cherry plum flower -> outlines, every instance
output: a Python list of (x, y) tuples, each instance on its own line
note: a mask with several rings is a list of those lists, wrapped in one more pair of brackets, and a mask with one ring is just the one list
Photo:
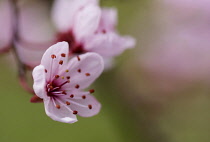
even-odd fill
[[(98, 0), (86, 0), (78, 1), (74, 0), (70, 1), (62, 0), (56, 0), (53, 8), (52, 15), (54, 23), (58, 30), (58, 41), (65, 41), (69, 42), (70, 46), (70, 51), (74, 53), (94, 52), (98, 53), (105, 58), (113, 57), (122, 53), (126, 49), (134, 47), (136, 41), (132, 37), (128, 36), (120, 36), (115, 29), (115, 27), (117, 24), (117, 10), (113, 8), (103, 8), (101, 9), (98, 5)], [(73, 8), (69, 8), (70, 5)]]
[[(100, 2), (97, 0), (55, 0), (53, 5), (51, 17), (53, 19), (49, 19), (48, 12), (49, 8), (43, 8), (48, 6), (46, 2), (40, 1), (29, 2), (29, 5), (25, 4), (27, 8), (22, 7), (20, 13), (23, 18), (20, 19), (20, 29), (22, 25), (22, 29), (20, 34), (21, 40), (17, 42), (18, 50), (21, 55), (21, 60), (26, 64), (33, 67), (38, 63), (41, 57), (40, 57), (46, 48), (47, 43), (51, 44), (56, 42), (65, 41), (69, 43), (70, 54), (78, 55), (83, 53), (90, 52), (95, 52), (101, 55), (104, 59), (109, 60), (118, 55), (122, 53), (126, 49), (134, 47), (135, 43), (134, 37), (126, 36), (120, 36), (114, 27), (117, 25), (117, 13), (116, 9), (112, 8), (105, 8), (101, 9), (98, 4)], [(31, 20), (27, 20), (27, 17), (32, 17), (29, 15), (33, 15)], [(29, 36), (27, 31), (31, 31)], [(26, 29), (24, 25), (28, 25)], [(36, 19), (35, 21), (32, 19)]]
[(153, 43), (150, 44), (151, 48), (145, 55), (141, 57), (141, 67), (151, 78), (151, 82), (157, 84), (154, 87), (166, 92), (180, 90), (190, 87), (195, 84), (209, 84), (210, 80), (209, 76), (210, 70), (209, 59), (210, 61), (210, 45), (209, 41), (210, 35), (210, 28), (209, 24), (210, 18), (209, 14), (210, 10), (209, 7), (210, 1), (206, 0), (195, 1), (187, 0), (160, 0), (160, 9), (156, 13), (158, 18), (156, 22), (161, 34), (158, 34), (157, 40), (153, 40)]
[(104, 66), (103, 60), (101, 56), (96, 53), (91, 53), (91, 52), (76, 56), (72, 58), (68, 62), (69, 47), (67, 42), (60, 42), (47, 49), (43, 56), (41, 60), (41, 64), (35, 67), (32, 74), (33, 74), (34, 83), (33, 87), (35, 92), (38, 97), (42, 98), (44, 102), (45, 110), (46, 114), (54, 120), (66, 123), (73, 123), (77, 121), (76, 114), (83, 117), (89, 117), (97, 114), (100, 110), (101, 106), (99, 102), (90, 94), (95, 91), (92, 89), (88, 91), (82, 91), (86, 88), (102, 73)]
[(0, 37), (0, 52), (7, 51), (9, 48), (10, 47), (13, 36), (13, 11), (11, 2), (7, 0), (1, 0), (0, 3), (0, 20), (1, 18), (0, 23), (1, 30)]

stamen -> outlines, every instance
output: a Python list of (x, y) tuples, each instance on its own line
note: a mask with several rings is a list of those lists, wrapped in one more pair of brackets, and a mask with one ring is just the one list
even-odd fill
[(90, 76), (90, 73), (87, 73), (84, 75), (89, 76)]
[(64, 71), (67, 72), (69, 72), (69, 70)]
[(60, 109), (60, 105), (57, 104), (55, 107), (58, 109)]
[(86, 96), (84, 95), (83, 94), (82, 99), (86, 99)]
[(78, 72), (81, 73), (81, 69), (78, 69)]
[(61, 78), (64, 79), (66, 77), (62, 76)]
[(71, 93), (70, 98), (74, 98), (74, 94), (72, 94)]
[(94, 93), (96, 91), (94, 89), (90, 89), (89, 91), (90, 93)]
[(63, 94), (67, 95), (66, 91), (62, 91), (62, 95)]
[(55, 75), (55, 77), (57, 80), (60, 76), (59, 75)]
[(52, 60), (53, 59), (56, 58), (56, 55), (52, 54), (54, 55), (51, 55)]
[(47, 69), (45, 69), (45, 73), (47, 73)]
[(81, 60), (79, 56), (77, 56), (78, 61), (80, 61)]
[(63, 60), (60, 60), (59, 63), (61, 66), (63, 64)]
[(70, 80), (68, 80), (66, 81), (60, 85), (58, 86), (60, 87), (66, 84), (66, 83), (70, 83)]
[(79, 111), (72, 111), (74, 112), (72, 113), (76, 115), (78, 112)]
[(78, 84), (74, 87), (77, 89), (79, 89), (80, 86)]
[(66, 104), (69, 105), (70, 105), (70, 102), (66, 101)]
[(70, 79), (70, 76), (65, 77), (68, 79)]
[(64, 53), (61, 54), (62, 57), (66, 57), (66, 54)]
[(88, 108), (91, 109), (92, 109), (92, 105), (88, 105)]
[(49, 87), (52, 91), (53, 87), (51, 84)]

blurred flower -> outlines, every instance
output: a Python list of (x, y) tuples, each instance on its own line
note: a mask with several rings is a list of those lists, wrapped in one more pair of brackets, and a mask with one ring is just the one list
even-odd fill
[(71, 52), (75, 53), (94, 52), (98, 53), (104, 57), (112, 57), (118, 55), (124, 51), (125, 49), (133, 47), (135, 44), (135, 40), (131, 37), (128, 36), (122, 37), (115, 31), (115, 27), (117, 23), (117, 14), (116, 9), (112, 8), (104, 8), (102, 9), (97, 5), (98, 1), (96, 0), (69, 1), (63, 0), (55, 0), (54, 7), (52, 13), (53, 19), (57, 28), (59, 32), (58, 36), (58, 40), (64, 40), (69, 42)]
[[(206, 0), (197, 1), (183, 0), (174, 1), (172, 0), (161, 0), (159, 4), (157, 15), (156, 23), (158, 24), (159, 32), (158, 37), (155, 42), (151, 43), (152, 48), (141, 58), (141, 67), (150, 77), (151, 82), (155, 83), (154, 88), (158, 88), (163, 91), (173, 91), (184, 88), (192, 86), (193, 84), (206, 83), (210, 83), (210, 63), (209, 65), (210, 57), (210, 45), (209, 41), (210, 35), (210, 17), (209, 13), (210, 11), (209, 7), (210, 1)], [(154, 4), (158, 5), (157, 3)]]
[(54, 28), (50, 16), (50, 9), (51, 9), (50, 5), (48, 1), (38, 0), (34, 0), (26, 1), (20, 0), (17, 5), (18, 9), (18, 38), (16, 41), (16, 47), (18, 54), (20, 57), (21, 61), (29, 67), (32, 68), (37, 65), (40, 64), (41, 57), (48, 47), (55, 43), (56, 39), (55, 40), (56, 32)]
[(35, 67), (33, 71), (34, 85), (33, 85), (36, 95), (44, 100), (46, 114), (54, 120), (66, 123), (73, 123), (77, 121), (76, 114), (85, 117), (89, 117), (97, 114), (100, 110), (101, 105), (94, 97), (89, 94), (94, 92), (94, 90), (90, 90), (89, 92), (81, 91), (86, 88), (102, 73), (103, 69), (103, 60), (98, 54), (94, 53), (88, 53), (72, 58), (68, 63), (69, 47), (67, 42), (60, 42), (50, 47), (44, 54), (41, 61), (41, 65)]
[(0, 52), (2, 52), (8, 50), (10, 46), (13, 36), (13, 12), (12, 5), (9, 0), (1, 0), (0, 3), (0, 20), (1, 18), (0, 23), (1, 30), (0, 39)]
[[(42, 4), (44, 1), (36, 1), (30, 2), (24, 7), (23, 5), (20, 11), (20, 27), (21, 31), (20, 34), (21, 40), (17, 44), (19, 52), (21, 56), (22, 61), (30, 66), (36, 65), (39, 60), (44, 48), (49, 42), (54, 43), (58, 41), (65, 41), (69, 43), (70, 54), (79, 54), (89, 52), (94, 52), (98, 53), (108, 61), (113, 57), (122, 53), (125, 49), (135, 47), (135, 41), (132, 37), (128, 36), (120, 36), (115, 29), (117, 22), (117, 14), (116, 9), (112, 8), (105, 8), (101, 9), (98, 5), (98, 0), (55, 0), (52, 11), (52, 17), (54, 25), (57, 31), (57, 35), (55, 37), (55, 30), (52, 26), (52, 22), (50, 21), (47, 9), (46, 4)], [(50, 27), (54, 30), (49, 35)], [(28, 30), (30, 32), (28, 35)], [(50, 26), (47, 26), (48, 23)]]

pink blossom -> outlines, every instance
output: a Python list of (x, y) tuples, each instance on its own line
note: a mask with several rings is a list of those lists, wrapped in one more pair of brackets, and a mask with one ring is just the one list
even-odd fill
[[(121, 54), (126, 48), (131, 48), (135, 45), (135, 41), (132, 37), (128, 36), (120, 36), (115, 29), (115, 27), (117, 24), (117, 10), (113, 8), (105, 8), (101, 9), (98, 5), (97, 0), (70, 1), (60, 0), (56, 0), (53, 9), (52, 14), (55, 25), (59, 31), (58, 38), (59, 42), (60, 41), (64, 40), (70, 43), (70, 51), (74, 53), (94, 52), (98, 53), (104, 57), (112, 57)], [(70, 5), (73, 8), (69, 8)]]
[(11, 41), (12, 41), (13, 35), (13, 11), (12, 6), (10, 2), (11, 1), (5, 0), (1, 0), (0, 3), (0, 20), (1, 18), (0, 23), (1, 30), (0, 37), (0, 52), (2, 52), (9, 49)]
[(44, 54), (41, 61), (40, 65), (34, 68), (33, 73), (34, 83), (33, 87), (35, 92), (37, 96), (43, 99), (45, 108), (46, 114), (54, 120), (66, 123), (73, 123), (77, 121), (76, 114), (85, 117), (89, 117), (97, 114), (100, 110), (101, 106), (99, 102), (92, 96), (89, 94), (94, 92), (94, 90), (86, 91), (82, 90), (86, 88), (102, 73), (104, 67), (103, 63), (103, 59), (98, 54), (94, 53), (90, 53), (83, 54), (72, 58), (68, 63), (69, 47), (67, 42), (60, 42), (50, 47)]
[(175, 1), (171, 0), (162, 0), (161, 7), (158, 12), (156, 12), (157, 21), (159, 30), (161, 34), (158, 34), (158, 38), (151, 43), (152, 48), (141, 58), (141, 68), (150, 76), (153, 83), (156, 82), (156, 86), (155, 84), (154, 87), (167, 91), (174, 91), (180, 89), (184, 89), (196, 83), (209, 83), (210, 79), (209, 76), (210, 70), (210, 66), (209, 62), (210, 58), (210, 45), (209, 41), (210, 37), (210, 27), (209, 22), (210, 18), (209, 13), (209, 7), (210, 1), (206, 0), (195, 1), (185, 0), (179, 0)]
[[(58, 41), (65, 41), (69, 43), (70, 54), (79, 54), (89, 52), (95, 52), (99, 54), (104, 58), (109, 59), (120, 54), (126, 49), (131, 48), (135, 45), (135, 41), (132, 37), (128, 36), (120, 36), (115, 29), (115, 27), (117, 24), (117, 13), (116, 9), (112, 8), (105, 8), (101, 9), (98, 4), (98, 0), (55, 0), (52, 10), (52, 22), (49, 18), (47, 8), (47, 4), (42, 1), (31, 2), (31, 6), (27, 4), (27, 8), (21, 7), (20, 15), (25, 18), (21, 18), (20, 27), (22, 29), (20, 34), (21, 40), (17, 42), (19, 53), (23, 62), (28, 65), (33, 66), (39, 62), (41, 54), (45, 48), (48, 43), (52, 44)], [(33, 15), (30, 21), (26, 19), (30, 18), (32, 14)], [(54, 24), (55, 28), (52, 28), (52, 24)], [(32, 32), (28, 35), (28, 31)], [(34, 22), (33, 19), (37, 19)], [(57, 34), (55, 35), (55, 29)]]

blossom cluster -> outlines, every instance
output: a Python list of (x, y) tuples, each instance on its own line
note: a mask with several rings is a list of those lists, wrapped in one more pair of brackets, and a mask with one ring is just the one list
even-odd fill
[(91, 94), (94, 93), (94, 89), (87, 91), (83, 91), (88, 87), (99, 77), (103, 70), (112, 64), (111, 62), (114, 57), (121, 54), (124, 50), (135, 47), (135, 39), (130, 36), (122, 36), (116, 31), (117, 19), (117, 10), (114, 8), (100, 8), (98, 0), (54, 0), (51, 8), (48, 2), (40, 0), (27, 1), (21, 0), (17, 1), (13, 0), (2, 0), (0, 3), (0, 18), (5, 20), (0, 20), (0, 26), (3, 27), (0, 36), (0, 52), (4, 52), (13, 47), (21, 64), (29, 69), (33, 69), (32, 76), (33, 74), (34, 83), (33, 87), (35, 95), (32, 99), (33, 102), (37, 101), (34, 97), (43, 100), (45, 108), (46, 114), (54, 120), (66, 123), (73, 123), (77, 121), (77, 114), (84, 117), (89, 117), (95, 115), (100, 111), (101, 105)]

